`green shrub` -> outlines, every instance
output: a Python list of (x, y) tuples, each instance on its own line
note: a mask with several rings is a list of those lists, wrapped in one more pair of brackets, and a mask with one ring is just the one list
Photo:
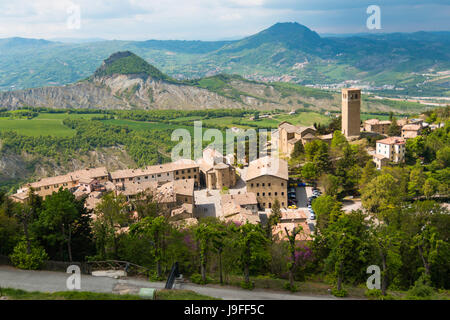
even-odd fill
[(338, 290), (335, 288), (334, 287), (331, 291), (332, 295), (336, 296), (337, 297), (346, 297), (348, 295), (347, 291), (343, 289), (339, 290)]
[(210, 277), (206, 276), (206, 281), (207, 282), (203, 281), (201, 274), (195, 273), (190, 276), (190, 281), (197, 284), (205, 284), (215, 281)]
[(416, 300), (432, 299), (433, 296), (435, 292), (433, 288), (429, 285), (430, 281), (429, 277), (424, 274), (422, 274), (411, 289), (407, 292), (407, 299)]
[(48, 259), (48, 255), (43, 248), (37, 245), (33, 244), (31, 246), (31, 253), (27, 255), (27, 242), (23, 240), (17, 244), (13, 252), (10, 256), (13, 265), (21, 269), (34, 270), (41, 268), (44, 262), (44, 261)]
[(255, 286), (254, 282), (251, 281), (247, 283), (248, 282), (242, 281), (240, 284), (240, 285), (243, 289), (252, 290), (256, 287)]
[(299, 288), (298, 287), (298, 286), (294, 284), (292, 287), (288, 281), (287, 283), (285, 283), (283, 287), (285, 287), (283, 288), (292, 292), (297, 292)]
[(366, 290), (365, 295), (367, 298), (377, 300), (393, 300), (394, 298), (394, 297), (388, 294), (385, 296), (382, 295), (382, 291), (378, 289), (372, 289), (370, 290)]

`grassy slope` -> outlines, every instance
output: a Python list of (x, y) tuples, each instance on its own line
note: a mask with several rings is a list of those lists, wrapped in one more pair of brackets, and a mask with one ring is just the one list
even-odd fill
[[(140, 296), (127, 294), (125, 295), (112, 294), (88, 292), (68, 291), (51, 293), (41, 292), (30, 292), (18, 289), (2, 288), (2, 295), (8, 297), (8, 299), (17, 300), (143, 300)], [(198, 294), (192, 291), (186, 290), (158, 290), (156, 293), (156, 300), (216, 300), (218, 299)]]
[(74, 135), (75, 131), (63, 125), (63, 120), (67, 118), (74, 119), (89, 119), (96, 116), (100, 116), (97, 114), (68, 114), (46, 113), (41, 113), (35, 118), (29, 120), (25, 119), (18, 119), (0, 118), (0, 130), (10, 130), (19, 132), (21, 134), (31, 136), (45, 136), (49, 135), (57, 137), (70, 137)]

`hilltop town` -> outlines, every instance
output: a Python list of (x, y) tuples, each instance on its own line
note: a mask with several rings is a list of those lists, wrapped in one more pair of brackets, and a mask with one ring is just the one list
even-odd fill
[[(84, 199), (86, 208), (94, 211), (106, 193), (125, 196), (128, 202), (139, 199), (145, 194), (149, 194), (160, 206), (161, 210), (168, 213), (170, 221), (177, 225), (196, 225), (199, 219), (207, 217), (215, 217), (227, 222), (260, 224), (265, 225), (270, 218), (274, 205), (280, 212), (280, 221), (272, 231), (274, 235), (285, 238), (284, 229), (293, 230), (300, 226), (304, 230), (303, 240), (310, 240), (315, 231), (316, 217), (311, 205), (312, 201), (327, 190), (313, 179), (302, 179), (295, 175), (291, 159), (298, 148), (303, 149), (314, 141), (321, 141), (330, 146), (336, 133), (321, 134), (315, 127), (296, 126), (284, 120), (277, 128), (268, 144), (275, 147), (279, 153), (280, 158), (265, 157), (257, 159), (243, 166), (236, 163), (234, 155), (224, 155), (210, 147), (204, 149), (202, 158), (195, 161), (188, 159), (136, 169), (128, 169), (109, 172), (106, 167), (88, 168), (53, 177), (44, 178), (21, 187), (10, 199), (24, 204), (29, 198), (31, 192), (45, 198), (62, 189), (70, 190), (77, 199)], [(430, 124), (421, 119), (399, 119), (387, 120), (369, 119), (361, 123), (361, 89), (342, 89), (341, 131), (348, 143), (357, 144), (364, 138), (376, 137), (375, 147), (365, 146), (364, 150), (370, 157), (378, 170), (390, 165), (405, 163), (406, 141), (420, 136), (423, 130), (434, 130), (444, 126), (444, 123)], [(361, 200), (351, 202), (349, 209), (361, 208)], [(392, 135), (393, 124), (398, 136)]]

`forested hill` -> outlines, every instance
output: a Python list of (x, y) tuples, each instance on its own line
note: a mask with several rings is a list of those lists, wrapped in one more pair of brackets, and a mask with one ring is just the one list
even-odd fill
[(353, 80), (372, 86), (392, 85), (402, 89), (400, 93), (418, 96), (437, 95), (449, 95), (450, 45), (450, 32), (426, 32), (383, 34), (364, 34), (347, 37), (321, 37), (317, 33), (298, 23), (278, 23), (254, 35), (236, 41), (161, 41), (157, 40), (139, 41), (101, 41), (82, 43), (65, 43), (42, 40), (16, 38), (0, 39), (0, 91), (69, 84), (88, 77), (95, 71), (101, 62), (117, 51), (132, 51), (171, 77), (177, 79), (190, 79), (206, 77), (224, 73), (229, 74), (237, 74), (247, 79), (266, 81), (287, 81), (304, 85), (309, 84), (330, 84)]
[(307, 107), (329, 109), (337, 109), (339, 105), (335, 94), (299, 86), (277, 83), (269, 84), (247, 80), (239, 76), (229, 75), (219, 75), (193, 80), (177, 80), (165, 74), (140, 57), (129, 51), (115, 53), (105, 60), (97, 70), (89, 77), (73, 84), (56, 87), (47, 87), (0, 93), (0, 106), (9, 109), (16, 109), (29, 106), (36, 107), (65, 108), (126, 109), (202, 109), (207, 108), (282, 109), (290, 109), (302, 107)]

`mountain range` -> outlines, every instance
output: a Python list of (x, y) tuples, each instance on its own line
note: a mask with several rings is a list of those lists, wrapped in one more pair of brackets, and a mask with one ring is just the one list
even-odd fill
[(312, 84), (334, 84), (355, 79), (361, 85), (377, 86), (392, 85), (404, 95), (428, 95), (445, 96), (450, 94), (450, 32), (429, 32), (378, 34), (365, 34), (342, 37), (321, 37), (317, 33), (298, 23), (279, 23), (259, 33), (240, 40), (226, 41), (162, 41), (158, 40), (138, 41), (118, 41), (112, 40), (74, 43), (18, 38), (0, 39), (0, 91), (64, 85), (90, 77), (105, 58), (118, 51), (131, 51), (139, 56), (172, 78), (177, 80), (194, 79), (222, 74), (235, 74), (250, 80), (295, 82), (303, 85)]
[(137, 55), (129, 51), (121, 51), (113, 54), (103, 62), (99, 68), (89, 77), (73, 84), (0, 92), (0, 106), (13, 110), (28, 106), (58, 108), (130, 109), (187, 109), (220, 108), (275, 109), (285, 109), (311, 106), (326, 109), (338, 109), (337, 95), (316, 89), (306, 88), (295, 84), (277, 83), (268, 84), (245, 79), (237, 75), (219, 75), (191, 80), (178, 80), (162, 72)]

